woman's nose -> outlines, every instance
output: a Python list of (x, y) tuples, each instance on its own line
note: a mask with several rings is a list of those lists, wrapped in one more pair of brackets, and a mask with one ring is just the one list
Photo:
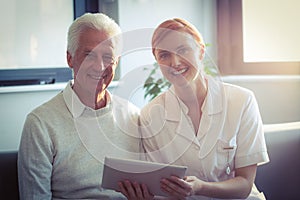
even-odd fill
[(181, 64), (180, 59), (180, 57), (178, 55), (174, 54), (172, 54), (171, 59), (171, 67), (177, 68), (175, 67), (177, 67)]

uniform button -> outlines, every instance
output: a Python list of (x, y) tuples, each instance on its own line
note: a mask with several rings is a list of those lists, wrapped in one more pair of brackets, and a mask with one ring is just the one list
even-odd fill
[(195, 145), (194, 144), (194, 149), (199, 150), (200, 149), (199, 146)]

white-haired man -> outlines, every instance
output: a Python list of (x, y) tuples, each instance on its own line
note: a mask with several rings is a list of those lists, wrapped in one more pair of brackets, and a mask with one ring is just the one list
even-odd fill
[(107, 88), (113, 79), (119, 58), (120, 37), (121, 31), (118, 25), (110, 18), (103, 14), (92, 14), (88, 13), (74, 20), (69, 29), (68, 36), (67, 61), (74, 74), (74, 80), (70, 81), (64, 90), (52, 99), (34, 110), (27, 116), (22, 135), (18, 156), (18, 168), (20, 199), (40, 199), (120, 199), (125, 198), (121, 193), (101, 188), (101, 181), (103, 166), (103, 160), (105, 156), (121, 156), (138, 159), (139, 145), (139, 139), (133, 135), (137, 133), (136, 121), (139, 110), (127, 101), (109, 93)]

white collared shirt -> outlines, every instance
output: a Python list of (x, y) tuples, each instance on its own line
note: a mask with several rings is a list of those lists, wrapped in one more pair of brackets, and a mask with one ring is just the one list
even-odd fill
[(143, 136), (143, 143), (149, 160), (159, 162), (188, 166), (187, 175), (193, 175), (205, 181), (221, 181), (233, 178), (235, 169), (253, 164), (267, 162), (269, 161), (265, 142), (262, 122), (256, 100), (252, 92), (246, 89), (236, 86), (219, 82), (208, 76), (208, 90), (206, 98), (202, 107), (202, 115), (197, 135), (191, 120), (188, 114), (188, 108), (184, 104), (174, 93), (172, 88), (153, 100), (141, 112), (141, 122), (143, 126), (142, 132)]

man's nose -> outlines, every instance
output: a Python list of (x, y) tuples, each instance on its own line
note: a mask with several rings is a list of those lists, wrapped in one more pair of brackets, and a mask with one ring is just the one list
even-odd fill
[(98, 70), (103, 71), (106, 69), (106, 64), (102, 58), (99, 58), (97, 62), (97, 66)]

